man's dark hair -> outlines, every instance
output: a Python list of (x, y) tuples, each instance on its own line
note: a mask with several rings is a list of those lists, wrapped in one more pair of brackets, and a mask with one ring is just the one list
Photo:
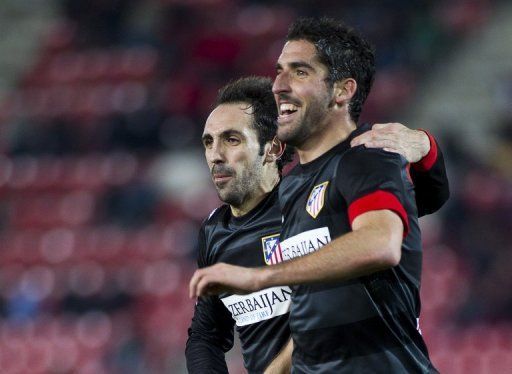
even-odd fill
[(352, 119), (357, 123), (364, 103), (368, 95), (374, 80), (375, 70), (375, 51), (371, 44), (353, 29), (338, 21), (328, 18), (301, 18), (294, 22), (289, 29), (286, 40), (290, 41), (305, 40), (315, 45), (319, 61), (328, 67), (327, 81), (331, 87), (335, 82), (348, 78), (353, 78), (357, 83), (357, 89), (349, 105), (349, 113)]
[[(272, 83), (271, 79), (262, 77), (250, 76), (233, 81), (220, 89), (215, 105), (218, 106), (222, 104), (241, 103), (247, 104), (252, 110), (253, 120), (252, 124), (258, 135), (258, 139), (260, 146), (260, 156), (264, 154), (264, 148), (265, 144), (273, 139), (277, 133), (277, 119), (278, 115), (277, 106), (272, 91)], [(278, 170), (281, 171), (284, 164), (290, 161), (293, 156), (293, 150), (287, 146), (285, 152), (277, 162)]]

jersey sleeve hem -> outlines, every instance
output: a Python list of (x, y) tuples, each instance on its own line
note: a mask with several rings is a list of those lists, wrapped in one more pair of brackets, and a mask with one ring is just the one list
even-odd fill
[(429, 139), (430, 145), (430, 149), (426, 156), (425, 156), (419, 161), (411, 165), (416, 170), (422, 172), (426, 172), (430, 170), (437, 160), (438, 154), (437, 144), (434, 138), (430, 133), (425, 130), (421, 129), (427, 135)]
[(404, 227), (404, 237), (406, 236), (409, 230), (409, 225), (407, 212), (397, 197), (388, 191), (379, 190), (361, 197), (351, 203), (348, 209), (349, 220), (351, 227), (355, 218), (360, 215), (367, 212), (377, 210), (390, 210), (396, 213), (402, 220)]

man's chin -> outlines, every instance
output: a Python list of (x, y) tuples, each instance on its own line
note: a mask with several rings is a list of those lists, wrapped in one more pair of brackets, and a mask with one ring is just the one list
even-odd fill
[(291, 126), (287, 126), (286, 128), (278, 128), (277, 136), (279, 140), (293, 147), (297, 147), (300, 143), (297, 138), (297, 134), (293, 130), (295, 129)]
[(280, 124), (278, 125), (277, 134), (278, 139), (284, 142), (288, 143), (289, 139), (294, 137), (293, 136), (293, 124), (289, 123), (285, 123), (287, 124)]
[(241, 204), (241, 200), (243, 200), (237, 194), (224, 192), (219, 192), (218, 190), (218, 196), (221, 201), (226, 204), (237, 207)]

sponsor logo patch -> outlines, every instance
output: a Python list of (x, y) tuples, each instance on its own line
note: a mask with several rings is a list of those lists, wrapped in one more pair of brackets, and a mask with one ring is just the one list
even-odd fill
[(316, 218), (320, 212), (324, 205), (325, 195), (329, 181), (327, 181), (315, 186), (312, 190), (308, 198), (306, 205), (306, 210), (312, 217), (316, 219)]
[(282, 256), (284, 261), (303, 256), (316, 251), (331, 241), (330, 233), (328, 227), (323, 227), (306, 231), (291, 237), (281, 242), (280, 245)]
[(292, 290), (288, 286), (276, 287), (266, 289), (246, 295), (232, 295), (221, 299), (225, 306), (230, 312), (237, 326), (243, 326), (263, 321), (288, 313), (290, 308)]
[(279, 239), (280, 233), (267, 236), (262, 238), (262, 244), (265, 263), (268, 265), (273, 265), (283, 261), (281, 249)]

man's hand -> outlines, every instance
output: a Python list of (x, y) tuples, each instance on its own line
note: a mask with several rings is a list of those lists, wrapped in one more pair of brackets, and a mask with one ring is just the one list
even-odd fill
[(409, 163), (414, 163), (419, 161), (430, 151), (430, 142), (427, 134), (423, 131), (410, 129), (399, 123), (387, 123), (385, 124), (377, 124), (373, 125), (372, 130), (364, 133), (358, 136), (351, 141), (351, 146), (364, 145), (369, 148), (381, 148), (389, 152), (398, 153), (405, 157)]
[(227, 292), (235, 294), (245, 294), (259, 290), (262, 271), (256, 268), (249, 268), (231, 265), (223, 263), (219, 263), (212, 266), (196, 270), (189, 284), (189, 294), (191, 298), (202, 296), (215, 295), (223, 292)]

